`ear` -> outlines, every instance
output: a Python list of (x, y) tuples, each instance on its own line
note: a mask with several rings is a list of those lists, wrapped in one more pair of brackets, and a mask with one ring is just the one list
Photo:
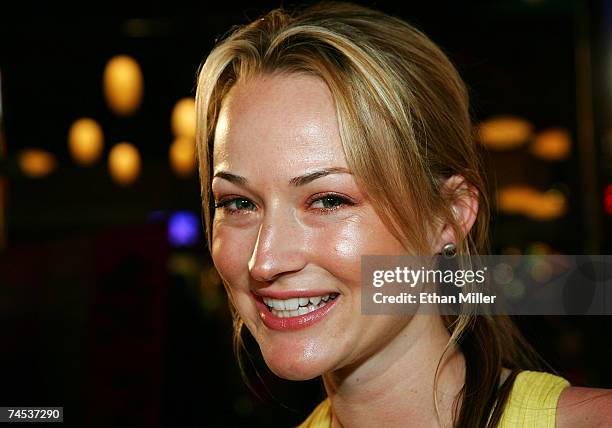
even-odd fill
[[(474, 186), (469, 184), (461, 175), (453, 175), (444, 183), (444, 194), (448, 195), (449, 202), (452, 202), (451, 210), (458, 221), (464, 238), (469, 233), (476, 219), (479, 206), (478, 202), (479, 192)], [(444, 245), (450, 242), (457, 244), (458, 240), (449, 222), (444, 222), (436, 231), (436, 241), (433, 249), (437, 252), (441, 251)]]

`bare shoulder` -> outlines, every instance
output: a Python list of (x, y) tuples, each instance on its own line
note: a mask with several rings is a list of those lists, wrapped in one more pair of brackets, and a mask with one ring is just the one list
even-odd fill
[(570, 386), (563, 390), (559, 398), (556, 415), (556, 428), (577, 427), (591, 428), (608, 427), (612, 426), (612, 389), (591, 388)]

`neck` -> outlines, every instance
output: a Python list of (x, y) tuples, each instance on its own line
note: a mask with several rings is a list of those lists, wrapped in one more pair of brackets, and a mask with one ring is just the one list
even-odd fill
[[(399, 427), (412, 426), (451, 426), (453, 418), (453, 403), (464, 383), (465, 369), (463, 356), (457, 348), (451, 348), (441, 360), (450, 336), (438, 315), (415, 315), (405, 328), (380, 351), (364, 360), (338, 370), (323, 375), (324, 386), (332, 405), (332, 427), (349, 427), (353, 428), (377, 426)], [(438, 419), (434, 397), (434, 378), (439, 361), (440, 365), (438, 374), (437, 401), (440, 419)]]

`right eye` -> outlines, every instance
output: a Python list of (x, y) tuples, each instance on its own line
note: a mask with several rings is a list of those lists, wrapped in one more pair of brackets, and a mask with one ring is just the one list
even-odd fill
[(255, 205), (252, 202), (245, 198), (231, 198), (233, 199), (228, 199), (215, 203), (215, 210), (220, 208), (229, 213), (233, 215), (244, 211), (252, 211), (255, 209)]

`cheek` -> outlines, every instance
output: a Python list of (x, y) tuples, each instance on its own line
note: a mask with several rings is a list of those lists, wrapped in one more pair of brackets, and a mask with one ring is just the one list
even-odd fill
[(360, 264), (362, 254), (367, 254), (371, 235), (367, 226), (363, 220), (358, 218), (353, 218), (329, 225), (323, 229), (316, 231), (309, 242), (310, 252), (320, 265), (340, 279), (347, 285), (352, 286), (360, 283)]
[(250, 242), (250, 234), (246, 231), (228, 227), (219, 226), (214, 228), (211, 252), (213, 262), (220, 276), (227, 285), (226, 291), (230, 293), (230, 298), (250, 332), (257, 338), (257, 327), (253, 320), (258, 318), (255, 306), (250, 303), (248, 262), (252, 252), (254, 241)]
[(248, 278), (244, 278), (248, 261), (251, 255), (252, 247), (249, 238), (249, 234), (244, 231), (226, 227), (220, 226), (213, 228), (213, 238), (212, 242), (211, 255), (213, 262), (221, 277), (233, 288)]
[(324, 229), (314, 231), (308, 242), (310, 253), (317, 263), (323, 266), (335, 276), (341, 279), (344, 284), (351, 286), (359, 286), (361, 282), (361, 255), (394, 255), (405, 254), (405, 250), (401, 244), (387, 229), (377, 216), (372, 213), (367, 213), (363, 215), (356, 215), (348, 219), (326, 225)]

